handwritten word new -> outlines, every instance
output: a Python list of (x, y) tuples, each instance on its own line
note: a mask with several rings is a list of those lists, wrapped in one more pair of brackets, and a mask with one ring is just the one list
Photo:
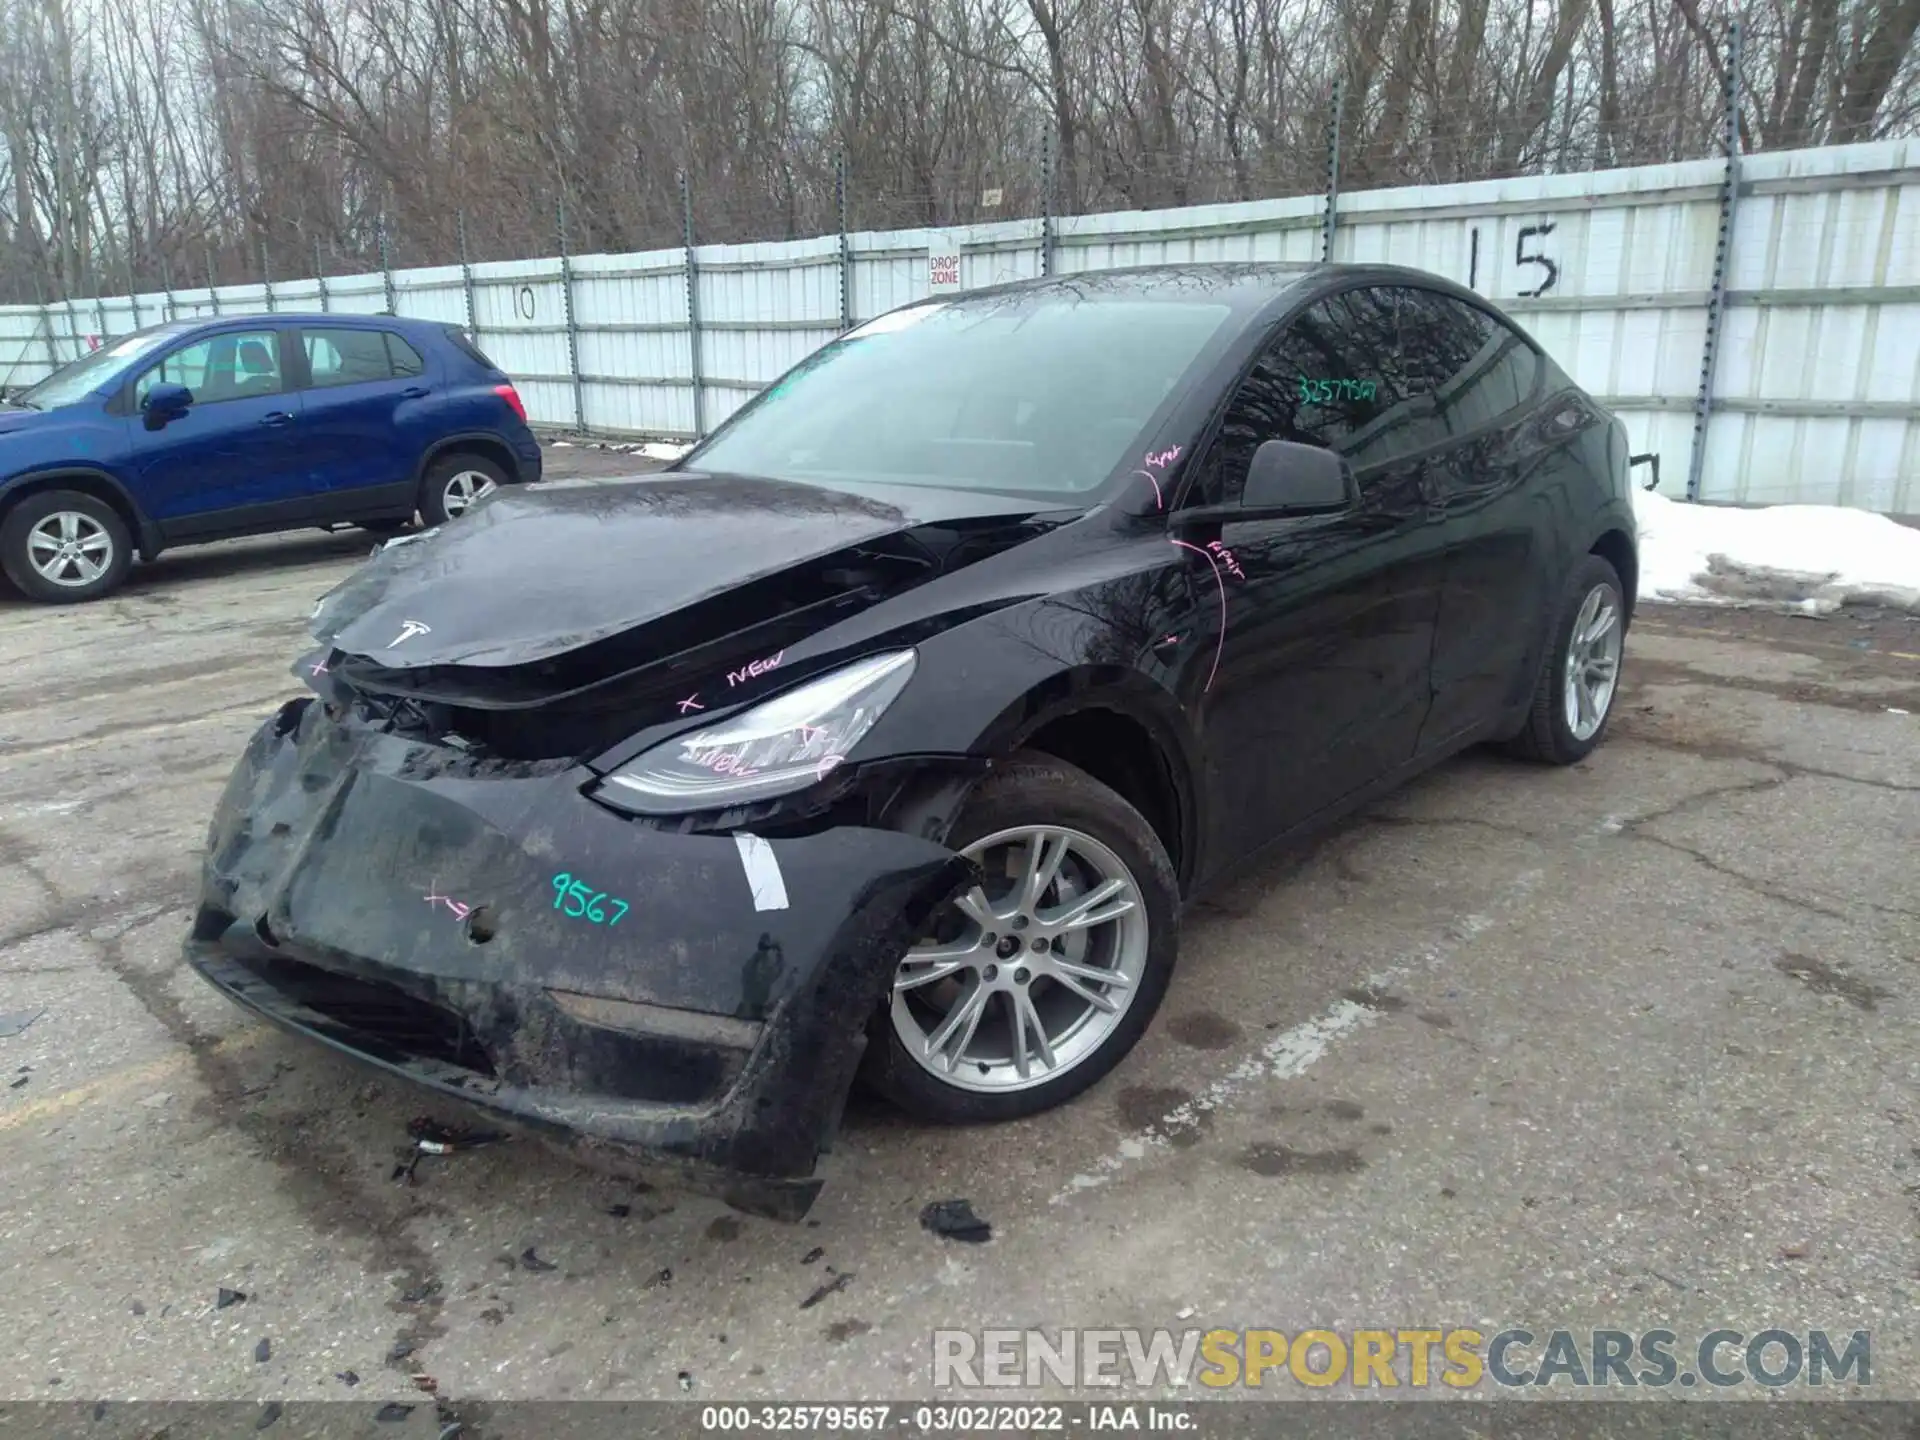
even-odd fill
[[(550, 884), (556, 893), (553, 909), (560, 910), (565, 906), (564, 913), (571, 918), (585, 918), (596, 924), (615, 925), (630, 909), (628, 902), (611, 896), (605, 892), (595, 892), (585, 883), (576, 881), (569, 872), (560, 872), (552, 877)], [(617, 905), (618, 909), (611, 919), (607, 918), (605, 904)]]
[(744, 764), (744, 751), (727, 752), (723, 750), (712, 750), (702, 751), (696, 748), (684, 750), (682, 758), (688, 762), (711, 770), (722, 775), (731, 775), (742, 778), (760, 773), (759, 767), (749, 767)]
[(445, 904), (454, 915), (457, 921), (464, 921), (471, 912), (471, 907), (450, 897), (437, 894), (437, 879), (431, 887), (431, 892), (421, 898), (431, 904)]
[(1208, 543), (1208, 548), (1224, 567), (1239, 580), (1244, 581), (1247, 577), (1229, 549), (1217, 540)]
[(1377, 382), (1345, 379), (1331, 380), (1327, 379), (1311, 380), (1301, 376), (1299, 399), (1304, 402), (1330, 402), (1336, 398), (1372, 401), (1376, 398)]
[(784, 654), (783, 650), (769, 657), (752, 662), (739, 671), (728, 672), (728, 683), (731, 688), (770, 671), (781, 663)]

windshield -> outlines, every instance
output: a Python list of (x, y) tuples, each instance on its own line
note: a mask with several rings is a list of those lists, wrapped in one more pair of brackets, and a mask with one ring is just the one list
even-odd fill
[(35, 409), (48, 410), (72, 404), (113, 381), (140, 358), (159, 347), (178, 333), (174, 328), (160, 327), (130, 334), (86, 355), (62, 368), (14, 398), (14, 403)]
[(696, 468), (806, 482), (962, 486), (1045, 494), (1085, 494), (1108, 479), (1230, 312), (1225, 304), (1083, 295), (1046, 290), (956, 303), (931, 302), (883, 316), (814, 354), (724, 427), (687, 463)]

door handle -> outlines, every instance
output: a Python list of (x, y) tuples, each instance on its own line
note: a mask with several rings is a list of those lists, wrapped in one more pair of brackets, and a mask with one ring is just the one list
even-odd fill
[(420, 386), (410, 386), (403, 389), (400, 393), (402, 398), (420, 398), (430, 394), (430, 387)]
[(287, 412), (275, 411), (269, 413), (262, 417), (259, 423), (264, 426), (275, 427), (283, 426), (290, 422), (292, 416)]

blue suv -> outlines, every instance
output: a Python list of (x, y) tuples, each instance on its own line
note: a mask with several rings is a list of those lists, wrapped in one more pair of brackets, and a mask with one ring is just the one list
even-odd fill
[(0, 405), (0, 569), (30, 599), (57, 603), (97, 599), (121, 585), (136, 553), (148, 561), (170, 546), (291, 529), (353, 523), (379, 534), (398, 531), (418, 514), (429, 526), (446, 522), (496, 486), (538, 480), (542, 455), (513, 384), (456, 326), (386, 316), (279, 314), (169, 323), (117, 338)]

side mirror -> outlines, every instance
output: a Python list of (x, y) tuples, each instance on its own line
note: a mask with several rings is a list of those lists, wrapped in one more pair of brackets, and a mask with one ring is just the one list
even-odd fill
[(1239, 508), (1244, 512), (1278, 516), (1339, 511), (1354, 505), (1357, 495), (1351, 467), (1345, 458), (1319, 447), (1271, 439), (1259, 445), (1252, 457)]
[(147, 429), (157, 429), (185, 414), (194, 401), (191, 390), (183, 384), (162, 382), (151, 386), (141, 404)]

